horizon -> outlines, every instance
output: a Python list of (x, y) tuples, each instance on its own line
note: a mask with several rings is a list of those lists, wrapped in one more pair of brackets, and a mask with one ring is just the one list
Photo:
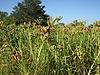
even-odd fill
[[(99, 11), (100, 4), (100, 0), (61, 0), (63, 1), (59, 0), (60, 1), (52, 0), (47, 0), (49, 1), (45, 0), (40, 0), (42, 1), (42, 5), (46, 6), (45, 7), (44, 10), (46, 10), (46, 14), (50, 15), (52, 17), (62, 16), (63, 17), (61, 21), (65, 23), (69, 23), (75, 20), (82, 20), (87, 22), (88, 23), (95, 22), (93, 21), (100, 20), (100, 15), (99, 17), (100, 9)], [(14, 6), (18, 4), (16, 3), (23, 1), (21, 0), (12, 0), (14, 1), (8, 0), (2, 0), (4, 1), (0, 1), (0, 10), (6, 12), (8, 12), (10, 14), (12, 11)]]

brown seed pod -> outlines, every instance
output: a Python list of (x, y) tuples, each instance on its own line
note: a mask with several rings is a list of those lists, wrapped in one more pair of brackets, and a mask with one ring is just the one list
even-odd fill
[(61, 32), (65, 32), (65, 28), (63, 27), (61, 30)]
[(48, 26), (46, 27), (42, 27), (42, 30), (45, 35), (48, 31), (49, 33), (50, 27)]
[(5, 48), (9, 45), (5, 42), (6, 43), (3, 43), (2, 47)]
[(100, 24), (96, 24), (97, 27), (100, 27)]
[(63, 51), (64, 50), (64, 46), (62, 45), (58, 45), (58, 49), (59, 47), (60, 51)]
[(11, 56), (11, 62), (14, 64), (16, 64), (18, 60), (22, 59), (21, 58), (21, 56), (19, 52), (14, 51)]
[(27, 60), (27, 62), (30, 66), (31, 65), (33, 60), (30, 58)]
[(16, 57), (13, 55), (11, 55), (11, 60), (12, 64), (16, 64), (17, 62)]

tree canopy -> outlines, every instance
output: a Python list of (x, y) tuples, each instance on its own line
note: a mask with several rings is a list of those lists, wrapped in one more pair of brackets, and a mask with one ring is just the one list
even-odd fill
[(7, 17), (8, 13), (6, 12), (0, 11), (0, 21), (2, 21)]
[(45, 6), (41, 5), (42, 2), (39, 0), (23, 0), (23, 1), (17, 4), (18, 5), (14, 7), (14, 11), (12, 11), (11, 15), (12, 15), (14, 22), (18, 24), (21, 23), (28, 22), (32, 22), (36, 20), (40, 20), (39, 21), (41, 24), (46, 23), (48, 15), (46, 13), (45, 15), (45, 10), (43, 10)]

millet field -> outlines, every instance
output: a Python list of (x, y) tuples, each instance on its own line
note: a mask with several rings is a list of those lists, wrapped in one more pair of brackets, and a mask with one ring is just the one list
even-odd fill
[(52, 19), (48, 20), (48, 26), (44, 26), (38, 25), (35, 23), (26, 23), (19, 25), (12, 24), (8, 25), (7, 25), (2, 22), (0, 22), (0, 75), (100, 75), (100, 26), (98, 23), (94, 23), (89, 26), (86, 25), (85, 22), (80, 21), (76, 21), (69, 24), (64, 24), (59, 22), (59, 19), (55, 18), (57, 19)]

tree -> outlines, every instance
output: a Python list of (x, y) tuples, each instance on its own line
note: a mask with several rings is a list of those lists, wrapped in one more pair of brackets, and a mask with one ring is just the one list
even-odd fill
[(28, 22), (32, 22), (36, 20), (40, 20), (39, 21), (41, 24), (43, 23), (46, 23), (48, 15), (44, 13), (46, 12), (43, 10), (45, 6), (40, 5), (41, 3), (41, 1), (39, 0), (25, 0), (23, 1), (17, 4), (19, 5), (15, 6), (14, 11), (10, 14), (13, 16), (15, 23), (19, 24), (20, 23)]
[(0, 21), (4, 21), (8, 14), (9, 13), (0, 11)]

